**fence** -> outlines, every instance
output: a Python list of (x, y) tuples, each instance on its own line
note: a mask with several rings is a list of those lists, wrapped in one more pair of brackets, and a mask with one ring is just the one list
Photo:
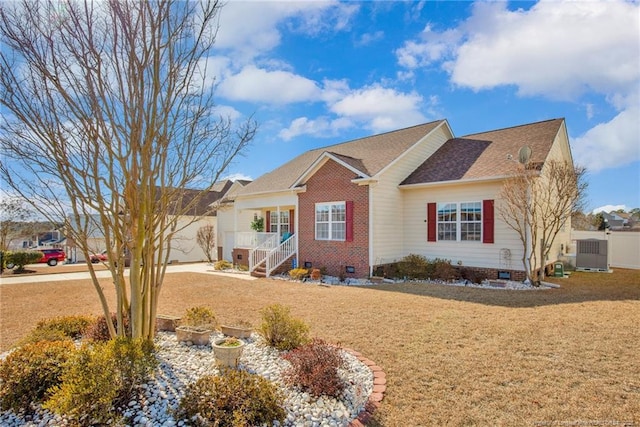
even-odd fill
[(575, 250), (577, 240), (591, 239), (608, 240), (609, 263), (611, 267), (635, 269), (640, 269), (640, 232), (635, 232), (613, 231), (609, 232), (599, 231), (580, 231), (572, 230), (571, 234), (572, 246)]

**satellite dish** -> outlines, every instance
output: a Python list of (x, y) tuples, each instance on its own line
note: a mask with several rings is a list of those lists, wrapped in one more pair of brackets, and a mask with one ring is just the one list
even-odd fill
[(518, 155), (518, 159), (520, 163), (524, 165), (527, 164), (531, 157), (532, 151), (530, 147), (528, 146), (523, 146), (519, 151)]

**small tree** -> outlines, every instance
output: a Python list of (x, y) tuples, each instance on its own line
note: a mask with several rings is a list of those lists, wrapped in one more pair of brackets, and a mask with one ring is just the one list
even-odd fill
[(587, 186), (584, 177), (587, 169), (580, 167), (575, 167), (571, 163), (552, 160), (545, 163), (539, 170), (530, 164), (523, 165), (505, 181), (500, 193), (501, 202), (498, 206), (498, 213), (508, 226), (517, 232), (523, 247), (523, 266), (528, 280), (536, 284), (544, 278), (545, 260), (557, 235), (564, 226), (570, 224), (571, 213), (581, 209)]
[(196, 235), (197, 243), (204, 252), (208, 262), (211, 263), (213, 262), (213, 251), (216, 246), (216, 240), (215, 227), (209, 224), (199, 228)]

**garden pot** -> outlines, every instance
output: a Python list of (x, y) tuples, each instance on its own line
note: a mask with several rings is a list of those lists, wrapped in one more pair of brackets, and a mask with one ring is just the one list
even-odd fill
[(221, 325), (221, 331), (224, 335), (239, 338), (250, 338), (252, 331), (252, 327), (231, 326), (225, 325)]
[(181, 318), (179, 317), (159, 314), (156, 318), (156, 326), (158, 331), (166, 331), (175, 332), (176, 328), (179, 324)]
[(217, 339), (212, 345), (214, 353), (218, 366), (236, 368), (243, 351), (244, 346), (244, 342), (239, 341), (239, 345), (235, 346), (227, 346), (223, 345), (226, 339)]
[(179, 342), (191, 342), (192, 344), (201, 346), (209, 344), (210, 340), (210, 336), (213, 331), (208, 329), (186, 326), (179, 326), (175, 328), (176, 332), (176, 337)]

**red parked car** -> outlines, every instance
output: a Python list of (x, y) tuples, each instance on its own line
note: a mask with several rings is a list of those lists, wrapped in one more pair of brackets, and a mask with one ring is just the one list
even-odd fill
[(56, 266), (59, 262), (63, 262), (66, 258), (65, 252), (61, 249), (39, 249), (39, 251), (43, 253), (43, 257), (37, 263), (45, 263), (51, 266)]

